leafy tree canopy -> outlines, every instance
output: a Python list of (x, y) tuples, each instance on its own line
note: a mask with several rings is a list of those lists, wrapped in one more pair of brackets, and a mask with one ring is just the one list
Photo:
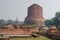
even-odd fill
[(58, 17), (60, 17), (60, 12), (56, 12), (55, 16)]

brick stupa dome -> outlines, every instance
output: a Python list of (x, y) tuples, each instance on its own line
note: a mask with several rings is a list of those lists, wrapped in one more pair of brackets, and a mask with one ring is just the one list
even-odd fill
[(25, 19), (24, 23), (27, 24), (34, 24), (43, 25), (44, 20), (45, 20), (43, 16), (43, 12), (42, 7), (37, 4), (34, 4), (29, 7), (28, 8), (28, 14), (26, 18)]

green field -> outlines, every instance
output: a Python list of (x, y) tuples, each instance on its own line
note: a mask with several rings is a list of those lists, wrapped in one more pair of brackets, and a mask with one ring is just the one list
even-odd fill
[(9, 40), (53, 40), (46, 37), (40, 36), (41, 37), (33, 38), (12, 38)]

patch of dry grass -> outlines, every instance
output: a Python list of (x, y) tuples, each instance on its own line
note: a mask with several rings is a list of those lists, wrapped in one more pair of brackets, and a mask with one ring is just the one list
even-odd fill
[(46, 37), (40, 36), (41, 37), (33, 38), (12, 38), (9, 40), (53, 40)]

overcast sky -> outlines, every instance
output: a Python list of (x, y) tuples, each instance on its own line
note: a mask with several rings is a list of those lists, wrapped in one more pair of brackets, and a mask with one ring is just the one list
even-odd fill
[(27, 15), (27, 10), (30, 5), (34, 4), (38, 4), (43, 7), (43, 12), (45, 19), (48, 19), (54, 17), (56, 12), (59, 11), (60, 11), (60, 0), (0, 0), (0, 20), (1, 18), (6, 20), (11, 19), (15, 20), (16, 18), (17, 17), (19, 21), (23, 21), (24, 19)]

